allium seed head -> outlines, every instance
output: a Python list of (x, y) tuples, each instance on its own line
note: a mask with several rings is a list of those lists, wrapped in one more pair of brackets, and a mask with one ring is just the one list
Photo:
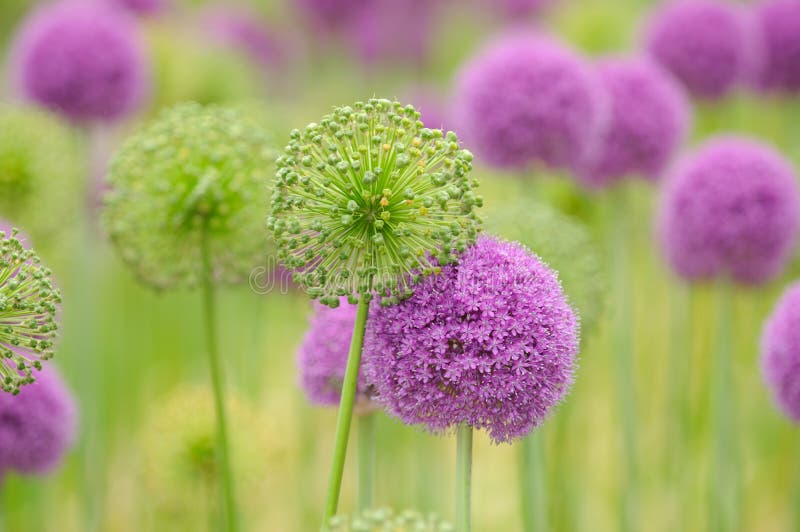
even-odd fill
[(351, 516), (339, 515), (331, 518), (326, 532), (454, 532), (455, 528), (450, 524), (442, 520), (435, 514), (427, 515), (411, 510), (407, 510), (400, 513), (394, 513), (390, 508), (364, 510)]
[(800, 2), (793, 0), (767, 0), (755, 6), (757, 22), (764, 49), (764, 58), (760, 67), (757, 81), (759, 85), (767, 89), (791, 92), (800, 92)]
[(474, 209), (482, 205), (482, 198), (473, 192), (478, 183), (468, 175), (472, 167), (472, 154), (461, 149), (455, 133), (425, 128), (413, 107), (381, 98), (337, 108), (318, 123), (312, 123), (303, 130), (294, 130), (283, 155), (279, 157), (275, 191), (272, 198), (273, 215), (267, 220), (278, 244), (278, 259), (297, 273), (295, 277), (311, 296), (330, 306), (338, 306), (340, 296), (348, 296), (353, 303), (361, 296), (383, 293), (386, 304), (411, 294), (412, 286), (422, 276), (437, 272), (440, 264), (447, 264), (475, 240), (481, 222)]
[(13, 46), (12, 64), (16, 83), (27, 98), (77, 121), (114, 120), (134, 111), (142, 102), (147, 90), (146, 62), (135, 24), (124, 12), (99, 2), (67, 0), (43, 4), (23, 23)]
[(611, 98), (612, 111), (610, 124), (603, 134), (600, 145), (594, 154), (576, 174), (576, 178), (584, 185), (594, 188), (607, 186), (622, 178), (635, 175), (654, 180), (659, 177), (688, 133), (691, 109), (683, 89), (670, 75), (654, 62), (639, 58), (605, 59), (597, 67), (602, 81)]
[(6, 392), (19, 393), (19, 387), (34, 382), (33, 369), (42, 370), (42, 362), (53, 356), (58, 327), (56, 315), (61, 302), (60, 292), (53, 286), (50, 270), (43, 266), (35, 252), (25, 246), (14, 229), (9, 230), (5, 224), (0, 229), (0, 358), (4, 359), (0, 366), (0, 387)]
[(794, 172), (788, 162), (770, 147), (745, 138), (723, 137), (709, 141), (694, 154), (682, 161), (666, 180), (661, 200), (659, 230), (663, 248), (668, 259), (678, 274), (691, 280), (727, 275), (743, 283), (761, 283), (769, 280), (781, 272), (794, 246), (800, 220), (800, 196)]
[(368, 382), (375, 386), (376, 398), (390, 413), (408, 424), (422, 424), (433, 432), (445, 431), (463, 423), (486, 430), (496, 443), (524, 436), (544, 421), (552, 408), (564, 398), (572, 384), (579, 344), (578, 319), (567, 301), (555, 272), (521, 245), (483, 236), (453, 264), (443, 266), (441, 274), (424, 279), (410, 298), (394, 306), (373, 305), (366, 331), (363, 369)]
[(207, 245), (215, 281), (235, 283), (247, 278), (254, 266), (263, 261), (267, 243), (262, 223), (266, 215), (266, 189), (274, 163), (274, 155), (268, 134), (256, 123), (248, 120), (235, 111), (218, 107), (182, 104), (164, 112), (152, 123), (127, 141), (116, 154), (109, 176), (111, 190), (106, 197), (105, 225), (122, 258), (144, 282), (154, 287), (193, 286), (201, 280), (203, 268), (202, 248)]
[(762, 354), (761, 363), (764, 378), (775, 402), (784, 413), (796, 423), (800, 423), (800, 283), (795, 283), (787, 290), (766, 322), (761, 341)]

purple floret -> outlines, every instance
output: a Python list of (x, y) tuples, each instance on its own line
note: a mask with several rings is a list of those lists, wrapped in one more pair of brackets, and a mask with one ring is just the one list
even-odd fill
[[(341, 298), (339, 307), (333, 308), (315, 303), (313, 314), (310, 319), (309, 326), (298, 352), (298, 361), (301, 384), (311, 403), (324, 406), (339, 404), (356, 314), (357, 307), (348, 303), (346, 298)], [(357, 400), (362, 403), (368, 400), (366, 382), (362, 371), (359, 375), (357, 391)]]
[(538, 35), (512, 35), (492, 44), (469, 63), (461, 74), (456, 87), (456, 127), (470, 149), (474, 150), (482, 160), (494, 166), (511, 169), (523, 169), (539, 162), (552, 167), (573, 167), (589, 154), (607, 119), (607, 103), (597, 78), (590, 65), (563, 45)]
[(0, 469), (25, 474), (47, 474), (56, 468), (74, 441), (77, 422), (75, 400), (53, 367), (49, 367), (35, 374), (36, 382), (22, 387), (18, 395), (0, 394)]
[(690, 106), (682, 89), (670, 75), (650, 60), (641, 58), (604, 59), (597, 67), (601, 79), (610, 96), (612, 112), (609, 126), (602, 136), (600, 145), (591, 160), (575, 176), (586, 186), (596, 188), (606, 186), (626, 176), (635, 175), (654, 180), (661, 175), (673, 155), (686, 137), (690, 120)]
[(764, 55), (757, 81), (760, 86), (767, 89), (790, 92), (800, 91), (800, 1), (794, 0), (771, 0), (756, 6), (756, 16), (761, 38), (763, 43)]
[(756, 35), (748, 21), (744, 11), (733, 3), (716, 0), (679, 0), (674, 2), (665, 2), (653, 16), (646, 38), (646, 46), (652, 56), (668, 70), (696, 96), (708, 98), (717, 98), (725, 95), (739, 82), (751, 76), (758, 55)]
[(423, 279), (410, 298), (396, 305), (383, 307), (374, 301), (368, 322), (363, 363), (364, 374), (375, 387), (377, 398), (391, 414), (410, 424), (423, 424), (431, 431), (442, 432), (464, 423), (487, 431), (494, 442), (503, 442), (526, 435), (545, 420), (552, 408), (566, 396), (573, 381), (579, 342), (578, 318), (567, 301), (556, 274), (521, 245), (484, 236), (460, 256), (458, 264), (444, 266), (441, 273)]
[(125, 116), (138, 108), (146, 93), (147, 78), (144, 52), (140, 44), (135, 22), (122, 11), (97, 2), (67, 0), (62, 2), (46, 4), (35, 10), (23, 23), (14, 41), (12, 61), (15, 82), (25, 97), (76, 121), (113, 120)]
[(724, 137), (710, 140), (694, 154), (682, 161), (666, 180), (661, 200), (659, 227), (661, 241), (667, 258), (678, 274), (691, 280), (729, 275), (739, 282), (754, 284), (766, 282), (781, 272), (790, 256), (797, 235), (800, 203), (795, 175), (790, 165), (770, 147), (745, 138)]
[(777, 405), (793, 421), (800, 423), (800, 283), (796, 283), (788, 289), (767, 321), (762, 336), (762, 354), (761, 365), (765, 381)]

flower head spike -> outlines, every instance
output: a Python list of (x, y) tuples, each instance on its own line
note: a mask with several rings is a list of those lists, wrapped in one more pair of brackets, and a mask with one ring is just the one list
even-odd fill
[(290, 142), (279, 159), (275, 190), (272, 199), (273, 215), (267, 220), (278, 244), (278, 257), (287, 267), (296, 271), (296, 280), (324, 304), (337, 307), (340, 296), (348, 296), (352, 303), (360, 296), (380, 293), (387, 295), (386, 304), (408, 296), (419, 276), (436, 272), (441, 264), (447, 264), (476, 239), (480, 223), (474, 208), (482, 206), (482, 198), (473, 192), (478, 183), (468, 175), (472, 167), (472, 154), (460, 148), (455, 133), (425, 128), (413, 107), (382, 99), (372, 99), (352, 106), (337, 108), (319, 122), (292, 132)]
[(434, 514), (427, 515), (411, 510), (396, 513), (386, 507), (378, 509), (367, 509), (351, 516), (343, 515), (338, 515), (332, 518), (328, 526), (327, 532), (454, 532), (455, 528), (450, 524), (442, 520)]
[(50, 270), (43, 266), (35, 252), (27, 248), (20, 239), (16, 230), (0, 227), (0, 355), (4, 360), (0, 365), (0, 386), (4, 391), (17, 394), (20, 386), (34, 382), (33, 370), (42, 370), (42, 361), (52, 358), (54, 352), (54, 342), (58, 329), (56, 314), (61, 302), (60, 292), (53, 286)]
[(144, 282), (154, 287), (193, 286), (201, 279), (203, 246), (207, 245), (215, 280), (222, 282), (238, 282), (246, 278), (263, 257), (266, 243), (262, 222), (266, 216), (265, 191), (274, 162), (269, 135), (256, 123), (246, 119), (238, 112), (218, 107), (183, 104), (163, 112), (158, 119), (126, 142), (118, 152), (112, 164), (109, 179), (112, 188), (106, 198), (105, 224), (122, 258)]

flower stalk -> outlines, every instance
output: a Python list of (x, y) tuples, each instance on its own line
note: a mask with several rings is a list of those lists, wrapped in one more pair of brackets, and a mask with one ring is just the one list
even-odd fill
[(473, 430), (471, 426), (467, 424), (461, 424), (457, 431), (456, 476), (456, 532), (471, 532), (471, 479), (472, 457), (472, 436)]
[(358, 421), (358, 489), (357, 506), (359, 511), (364, 511), (373, 507), (374, 499), (375, 457), (375, 414), (370, 412), (359, 416)]

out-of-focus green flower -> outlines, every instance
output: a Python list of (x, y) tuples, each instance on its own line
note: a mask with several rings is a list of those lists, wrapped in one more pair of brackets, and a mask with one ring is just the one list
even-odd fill
[(329, 524), (328, 532), (452, 532), (456, 529), (450, 524), (442, 520), (434, 514), (424, 515), (416, 511), (408, 510), (396, 514), (389, 508), (366, 510), (352, 516), (340, 515), (332, 518)]

